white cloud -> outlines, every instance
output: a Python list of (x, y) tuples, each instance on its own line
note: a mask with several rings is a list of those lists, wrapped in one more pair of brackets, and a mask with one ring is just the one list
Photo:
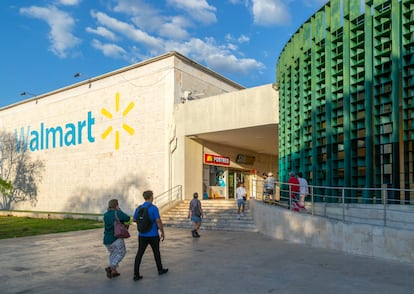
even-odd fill
[(93, 41), (92, 39), (92, 46), (96, 49), (100, 51), (106, 56), (114, 58), (125, 58), (127, 52), (121, 47), (115, 44), (104, 44), (102, 43), (98, 40), (94, 39)]
[[(116, 12), (131, 16), (129, 21), (117, 19), (102, 12), (91, 12), (92, 17), (96, 19), (99, 26), (119, 36), (123, 35), (134, 42), (132, 46), (126, 50), (113, 44), (104, 44), (94, 39), (93, 46), (108, 56), (119, 57), (130, 60), (138, 60), (170, 51), (177, 51), (204, 64), (212, 69), (223, 73), (246, 74), (253, 72), (259, 72), (265, 68), (264, 64), (252, 58), (244, 58), (238, 50), (236, 43), (244, 43), (250, 40), (245, 34), (235, 38), (229, 34), (226, 35), (227, 44), (219, 44), (212, 38), (201, 39), (197, 38), (191, 38), (186, 28), (193, 25), (192, 21), (182, 16), (165, 16), (162, 12), (139, 0), (119, 0), (115, 8)], [(198, 8), (193, 10), (193, 16), (202, 12), (208, 12), (215, 17), (210, 19), (216, 21), (215, 14), (215, 8), (210, 6), (203, 0), (167, 0), (169, 5), (173, 5), (177, 8), (190, 12), (190, 8)], [(96, 30), (88, 29), (93, 33), (103, 36), (105, 31), (97, 28)]]
[(73, 6), (78, 5), (81, 1), (82, 0), (61, 0), (59, 1), (62, 5)]
[(254, 23), (258, 25), (268, 26), (273, 25), (286, 25), (290, 24), (291, 17), (287, 6), (283, 0), (252, 0), (252, 10), (254, 18)]
[(190, 17), (198, 22), (208, 24), (215, 23), (217, 20), (215, 13), (217, 8), (208, 4), (206, 0), (167, 0), (168, 4), (177, 8), (186, 11)]
[(242, 43), (246, 43), (250, 41), (250, 38), (244, 35), (240, 35), (237, 39), (230, 34), (229, 33), (225, 35), (225, 37), (226, 41), (227, 41), (231, 42), (236, 41), (241, 44)]
[(19, 13), (32, 17), (40, 19), (47, 22), (50, 28), (49, 37), (50, 43), (51, 41), (50, 49), (54, 54), (61, 58), (67, 58), (67, 51), (75, 47), (80, 43), (80, 39), (79, 39), (72, 34), (73, 26), (74, 28), (75, 23), (74, 19), (68, 14), (60, 10), (53, 6), (47, 7), (30, 6), (32, 7), (21, 8)]
[(154, 37), (128, 23), (120, 21), (107, 15), (107, 14), (100, 12), (92, 12), (91, 15), (103, 26), (107, 27), (111, 30), (125, 36), (131, 40), (142, 43), (147, 46), (153, 49), (158, 49), (162, 48), (162, 40)]
[(228, 46), (219, 46), (216, 44), (214, 39), (210, 38), (203, 40), (197, 38), (193, 38), (184, 43), (170, 42), (166, 44), (167, 51), (175, 50), (198, 61), (203, 62), (209, 67), (216, 71), (223, 73), (240, 74), (245, 75), (254, 71), (259, 71), (265, 68), (264, 64), (254, 59), (248, 58), (239, 58), (231, 51), (230, 51)]
[(139, 27), (149, 32), (156, 31), (158, 27), (164, 23), (164, 17), (161, 16), (159, 11), (149, 4), (142, 0), (118, 0), (116, 6), (114, 7), (114, 11), (119, 13), (123, 13), (132, 17), (133, 23)]
[(183, 17), (177, 16), (176, 17), (172, 17), (170, 21), (165, 23), (160, 26), (158, 31), (161, 36), (176, 39), (183, 39), (188, 38), (189, 34), (184, 28), (188, 26), (189, 24), (187, 20)]
[(244, 35), (242, 35), (236, 40), (240, 43), (245, 43), (250, 41), (250, 38)]
[(88, 27), (86, 29), (87, 32), (95, 34), (110, 40), (117, 40), (117, 38), (115, 34), (109, 30), (103, 27), (99, 26), (95, 29)]
[(233, 51), (236, 51), (238, 49), (237, 45), (235, 45), (231, 43), (229, 43), (228, 45), (227, 43), (227, 48)]
[[(171, 15), (171, 11), (171, 9), (165, 12), (170, 14), (170, 15), (163, 14), (163, 11), (160, 10), (141, 0), (118, 0), (117, 4), (114, 8), (115, 12), (123, 13), (127, 15), (131, 16), (131, 21), (139, 28), (148, 33), (155, 33), (160, 36), (175, 39), (183, 39), (188, 38), (190, 34), (187, 29), (195, 26), (193, 21), (190, 17), (182, 15)], [(177, 5), (175, 2), (170, 5)]]

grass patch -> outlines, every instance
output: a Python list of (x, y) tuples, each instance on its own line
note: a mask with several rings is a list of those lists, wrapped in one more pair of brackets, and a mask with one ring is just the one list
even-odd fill
[(0, 216), (0, 239), (30, 236), (48, 234), (92, 229), (105, 227), (102, 221), (86, 219), (44, 219), (24, 217), (4, 216)]

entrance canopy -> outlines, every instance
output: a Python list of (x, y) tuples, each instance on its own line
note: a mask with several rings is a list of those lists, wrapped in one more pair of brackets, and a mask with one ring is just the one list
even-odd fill
[(270, 84), (264, 86), (243, 90), (205, 98), (187, 101), (182, 106), (182, 112), (184, 116), (182, 120), (185, 124), (184, 129), (185, 136), (200, 141), (205, 141), (252, 151), (257, 153), (273, 155), (277, 155), (277, 151), (278, 133), (277, 129), (278, 123), (278, 100), (277, 93)]
[(266, 125), (221, 131), (192, 135), (191, 138), (223, 145), (235, 147), (264, 154), (275, 155), (278, 153), (277, 148), (278, 135), (277, 130), (277, 124)]

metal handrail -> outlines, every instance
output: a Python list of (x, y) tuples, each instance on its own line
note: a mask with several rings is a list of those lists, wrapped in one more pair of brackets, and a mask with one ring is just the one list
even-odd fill
[(154, 196), (153, 204), (157, 206), (160, 211), (166, 210), (176, 205), (179, 201), (183, 200), (182, 187), (182, 185), (178, 185), (158, 195)]
[[(311, 215), (329, 218), (339, 220), (346, 222), (370, 224), (391, 227), (407, 229), (414, 229), (414, 189), (399, 189), (383, 187), (378, 188), (330, 187), (309, 185), (309, 193), (305, 199), (305, 211), (301, 210), (300, 213), (304, 212)], [(270, 205), (275, 205), (292, 210), (293, 204), (291, 189), (292, 184), (284, 182), (276, 182), (275, 189), (275, 194), (273, 199), (263, 196), (263, 180), (253, 180), (252, 184), (256, 193), (254, 198)], [(394, 199), (403, 194), (404, 199)]]

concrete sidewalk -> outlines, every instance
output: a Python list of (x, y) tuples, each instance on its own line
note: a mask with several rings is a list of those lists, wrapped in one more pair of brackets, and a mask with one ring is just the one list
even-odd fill
[(51, 293), (55, 294), (76, 293), (212, 293), (336, 293), (413, 293), (414, 285), (414, 264), (404, 264), (344, 254), (340, 252), (318, 249), (271, 239), (259, 233), (208, 231), (201, 231), (201, 239), (192, 239), (190, 230), (166, 227), (166, 239), (161, 245), (162, 264), (170, 270), (166, 275), (158, 276), (150, 246), (144, 256), (141, 271), (144, 278), (136, 282), (132, 281), (134, 260), (138, 239), (134, 236), (127, 240), (128, 252), (119, 269), (121, 276), (110, 280), (106, 278), (104, 268), (107, 264), (107, 253), (102, 243), (102, 229), (96, 230), (0, 240), (1, 293)]

